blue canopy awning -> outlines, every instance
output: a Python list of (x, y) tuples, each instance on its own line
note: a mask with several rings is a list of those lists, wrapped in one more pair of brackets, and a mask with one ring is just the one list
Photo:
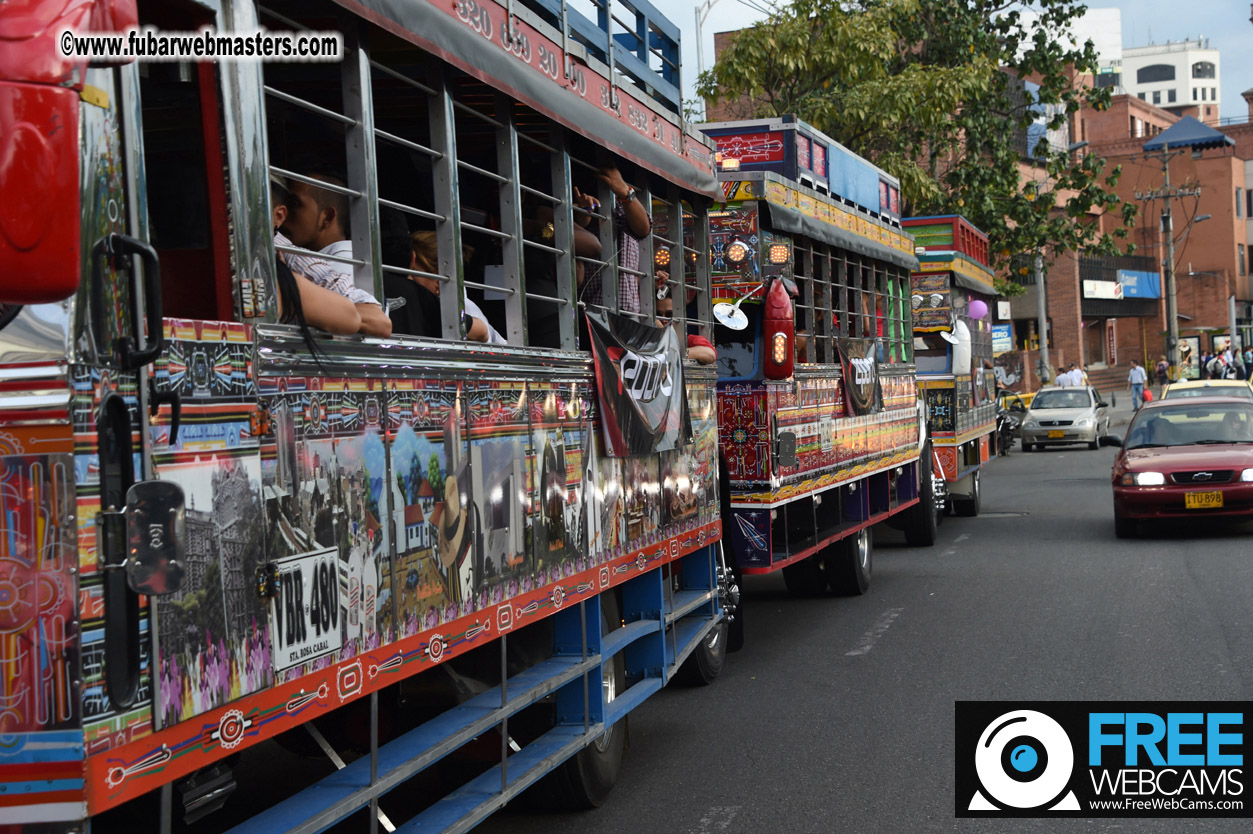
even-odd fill
[(1171, 150), (1179, 148), (1190, 148), (1200, 150), (1225, 146), (1234, 146), (1234, 140), (1220, 132), (1204, 124), (1191, 116), (1187, 116), (1143, 145), (1143, 150), (1148, 153), (1164, 149)]

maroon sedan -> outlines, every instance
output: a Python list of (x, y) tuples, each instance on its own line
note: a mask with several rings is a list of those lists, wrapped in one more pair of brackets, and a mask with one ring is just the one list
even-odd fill
[(1253, 519), (1253, 402), (1231, 397), (1205, 397), (1182, 400), (1168, 399), (1148, 403), (1134, 416), (1113, 467), (1115, 534), (1120, 538), (1135, 537), (1139, 520), (1203, 517), (1228, 517)]

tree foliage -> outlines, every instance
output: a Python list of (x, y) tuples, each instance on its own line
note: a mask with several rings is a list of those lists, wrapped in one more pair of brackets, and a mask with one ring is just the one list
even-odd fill
[[(697, 91), (710, 100), (727, 99), (742, 107), (735, 117), (796, 115), (900, 179), (906, 215), (962, 214), (989, 235), (996, 268), (1004, 267), (1014, 254), (1041, 250), (1052, 259), (1065, 251), (1118, 252), (1136, 206), (1122, 203), (1112, 190), (1122, 170), (1106, 170), (1105, 159), (1089, 154), (1078, 155), (1040, 140), (1030, 150), (1026, 146), (1027, 127), (1046, 119), (1048, 130), (1061, 130), (1082, 107), (1108, 108), (1110, 92), (1076, 81), (1076, 73), (1095, 71), (1097, 57), (1091, 44), (1073, 45), (1061, 33), (1085, 9), (1074, 0), (1033, 0), (1024, 4), (978, 0), (800, 0), (774, 9), (772, 17), (738, 34), (710, 71), (702, 75)], [(1093, 215), (1109, 213), (1122, 221), (1112, 233), (1102, 233)], [(1038, 91), (1027, 92), (1020, 78), (1038, 85)], [(1034, 151), (1034, 163), (1024, 158), (1028, 150)]]

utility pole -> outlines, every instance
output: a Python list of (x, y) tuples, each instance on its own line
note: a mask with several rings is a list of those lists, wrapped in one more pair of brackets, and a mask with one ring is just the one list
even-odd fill
[(1181, 152), (1164, 149), (1158, 154), (1146, 154), (1146, 158), (1162, 160), (1164, 179), (1162, 188), (1145, 193), (1137, 191), (1135, 195), (1137, 200), (1162, 199), (1161, 230), (1164, 240), (1165, 256), (1162, 263), (1166, 294), (1167, 338), (1167, 354), (1169, 366), (1169, 376), (1172, 381), (1179, 379), (1181, 372), (1180, 365), (1177, 293), (1171, 200), (1178, 197), (1191, 196), (1200, 197), (1200, 187), (1174, 189), (1170, 183), (1169, 160)]
[(1052, 369), (1049, 352), (1049, 340), (1047, 310), (1047, 300), (1043, 264), (1043, 257), (1037, 249), (1034, 259), (1038, 315), (1038, 331), (1039, 345), (1038, 374), (1041, 385), (1052, 380)]

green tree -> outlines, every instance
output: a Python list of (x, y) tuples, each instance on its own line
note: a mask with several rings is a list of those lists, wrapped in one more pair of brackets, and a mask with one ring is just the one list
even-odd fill
[[(1093, 72), (1097, 58), (1092, 45), (1070, 46), (1061, 34), (1084, 9), (1076, 0), (1040, 0), (1012, 5), (999, 0), (797, 0), (789, 6), (776, 6), (771, 18), (739, 34), (710, 71), (702, 75), (697, 91), (708, 99), (749, 97), (752, 116), (795, 114), (901, 179), (905, 215), (961, 213), (989, 235), (995, 267), (1004, 268), (1013, 255), (1049, 247), (1048, 256), (1081, 249), (1114, 254), (1135, 216), (1135, 205), (1122, 203), (1112, 191), (1122, 170), (1091, 154), (1079, 156), (1041, 141), (1032, 149), (1025, 148), (1026, 128), (1046, 113), (1049, 130), (1061, 129), (1082, 106), (1107, 108), (1110, 92), (1076, 81), (1076, 72)], [(1098, 212), (1120, 217), (1121, 226), (1104, 234), (1090, 218)], [(1038, 84), (1038, 91), (1027, 93), (1019, 78)], [(1034, 164), (1022, 164), (1027, 150), (1034, 151)]]
[(445, 481), (438, 457), (435, 453), (432, 453), (429, 460), (428, 467), (427, 478), (431, 485), (435, 502), (444, 501)]

